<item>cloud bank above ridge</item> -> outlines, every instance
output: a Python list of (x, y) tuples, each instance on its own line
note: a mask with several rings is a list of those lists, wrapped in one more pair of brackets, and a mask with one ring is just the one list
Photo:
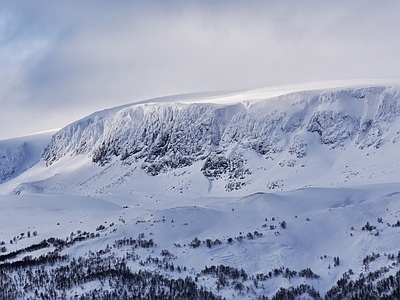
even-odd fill
[(0, 139), (61, 126), (94, 111), (123, 104), (166, 95), (215, 90), (234, 90), (309, 81), (359, 78), (400, 78), (400, 43), (396, 32), (400, 25), (400, 3), (389, 1), (344, 1), (326, 2), (309, 0), (300, 2), (296, 1), (202, 1), (82, 1), (78, 2), (44, 1), (39, 2), (5, 1), (0, 16), (0, 107)]

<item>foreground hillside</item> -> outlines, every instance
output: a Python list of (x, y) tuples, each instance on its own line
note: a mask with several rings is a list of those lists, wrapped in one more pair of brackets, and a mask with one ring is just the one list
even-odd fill
[(179, 103), (171, 97), (99, 112), (65, 127), (53, 135), (46, 134), (0, 142), (1, 159), (0, 209), (0, 284), (2, 288), (0, 299), (69, 298), (122, 299), (126, 298), (175, 299), (262, 298), (277, 299), (398, 299), (400, 294), (400, 187), (399, 183), (400, 87), (392, 85), (320, 86), (283, 89), (264, 89), (226, 95), (180, 98)]
[(122, 207), (101, 199), (62, 195), (0, 196), (1, 236), (2, 249), (0, 271), (1, 299), (36, 298), (41, 294), (54, 298), (80, 296), (103, 299), (111, 292), (110, 299), (123, 299), (124, 295), (155, 299), (174, 298), (212, 299), (211, 295), (228, 298), (261, 298), (284, 299), (288, 295), (302, 295), (309, 299), (347, 299), (343, 296), (375, 299), (386, 294), (389, 299), (398, 299), (400, 272), (400, 238), (399, 186), (395, 184), (341, 189), (304, 189), (292, 192), (260, 193), (246, 197), (228, 198), (217, 197), (156, 203), (131, 196), (130, 205)]

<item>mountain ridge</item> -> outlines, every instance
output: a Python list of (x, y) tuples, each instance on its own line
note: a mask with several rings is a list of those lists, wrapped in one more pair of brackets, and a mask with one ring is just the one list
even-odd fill
[[(354, 148), (364, 154), (363, 150), (375, 150), (386, 144), (396, 144), (400, 139), (400, 131), (393, 129), (399, 124), (400, 106), (400, 89), (392, 86), (364, 87), (294, 92), (271, 98), (221, 104), (211, 103), (155, 103), (139, 104), (124, 108), (105, 118), (93, 115), (65, 127), (53, 136), (51, 142), (41, 156), (49, 167), (65, 156), (83, 155), (89, 157), (93, 163), (103, 167), (115, 161), (125, 165), (136, 165), (152, 176), (188, 167), (199, 161), (204, 162), (199, 170), (208, 178), (212, 180), (222, 176), (242, 178), (253, 171), (244, 166), (250, 152), (281, 165), (292, 165), (303, 162), (310, 151), (319, 154), (313, 148), (317, 147), (325, 150), (350, 150)], [(240, 184), (235, 183), (235, 188), (239, 188)]]
[[(212, 181), (223, 179), (225, 183), (221, 190), (238, 190), (260, 176), (271, 178), (265, 188), (298, 188), (312, 184), (320, 179), (321, 172), (297, 185), (281, 184), (293, 177), (290, 173), (305, 173), (301, 169), (309, 165), (335, 165), (339, 168), (353, 169), (350, 162), (337, 164), (345, 154), (353, 159), (365, 160), (365, 168), (369, 168), (380, 147), (393, 148), (400, 140), (399, 120), (400, 112), (400, 89), (397, 85), (365, 86), (356, 85), (352, 87), (333, 87), (287, 92), (281, 89), (266, 91), (256, 90), (204, 98), (189, 97), (186, 102), (167, 102), (152, 102), (128, 105), (94, 113), (65, 127), (53, 134), (46, 147), (43, 141), (40, 145), (43, 149), (41, 156), (34, 159), (49, 167), (58, 164), (64, 158), (80, 157), (82, 163), (114, 168), (133, 169), (138, 168), (153, 176), (177, 171), (183, 172), (195, 164), (197, 169), (189, 169)], [(7, 146), (3, 151), (3, 163), (0, 167), (3, 183), (21, 173), (15, 171), (20, 163), (17, 158), (25, 155), (20, 146), (14, 149)], [(359, 165), (357, 170), (343, 171), (350, 181), (361, 172)], [(396, 156), (385, 158), (387, 165), (396, 161)], [(331, 181), (319, 183), (323, 186), (333, 185)], [(280, 176), (275, 176), (277, 167), (279, 171)], [(257, 167), (251, 166), (253, 159)], [(370, 177), (378, 172), (371, 172)], [(297, 86), (291, 90), (301, 89)]]

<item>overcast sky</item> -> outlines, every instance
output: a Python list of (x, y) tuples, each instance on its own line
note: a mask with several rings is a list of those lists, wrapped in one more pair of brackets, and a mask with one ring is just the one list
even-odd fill
[(243, 89), (320, 80), (351, 79), (400, 78), (400, 1), (379, 0), (327, 1), (316, 0), (236, 1), (87, 1), (6, 1), (0, 0), (0, 139), (63, 126), (94, 111), (155, 97), (194, 92)]

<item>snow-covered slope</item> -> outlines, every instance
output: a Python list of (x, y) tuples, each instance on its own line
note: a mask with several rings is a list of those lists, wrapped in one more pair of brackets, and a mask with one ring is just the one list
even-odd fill
[(25, 171), (37, 163), (38, 163), (41, 158), (42, 151), (51, 140), (52, 135), (57, 131), (55, 130), (48, 131), (18, 138), (5, 140), (0, 141), (0, 183), (17, 176)]
[(24, 299), (42, 297), (75, 297), (120, 299), (128, 295), (140, 298), (209, 299), (230, 298), (249, 299), (350, 299), (354, 297), (376, 299), (386, 295), (388, 299), (398, 299), (400, 274), (400, 186), (400, 84), (358, 84), (346, 82), (299, 85), (222, 94), (207, 94), (160, 98), (98, 112), (69, 125), (54, 134), (1, 141), (0, 228), (0, 297)]

